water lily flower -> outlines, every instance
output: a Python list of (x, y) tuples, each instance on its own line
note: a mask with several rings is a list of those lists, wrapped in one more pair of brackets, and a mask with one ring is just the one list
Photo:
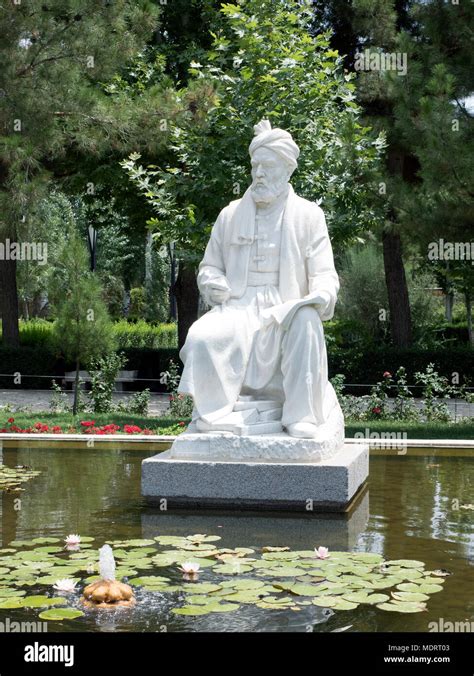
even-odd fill
[(73, 580), (68, 578), (63, 578), (57, 580), (53, 586), (55, 590), (65, 593), (71, 593), (75, 591), (77, 583)]
[(199, 563), (193, 562), (187, 561), (189, 562), (183, 562), (179, 569), (183, 574), (184, 579), (192, 579), (197, 577), (200, 569)]
[(324, 559), (329, 558), (329, 552), (328, 548), (321, 546), (316, 549), (315, 547), (315, 553), (317, 558)]
[(70, 534), (65, 538), (66, 548), (69, 549), (77, 549), (80, 547), (81, 539), (79, 535), (77, 534)]

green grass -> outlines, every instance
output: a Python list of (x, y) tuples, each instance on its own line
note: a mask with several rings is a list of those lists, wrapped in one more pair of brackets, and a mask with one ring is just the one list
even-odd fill
[(346, 421), (345, 436), (353, 438), (356, 432), (363, 433), (369, 429), (369, 433), (395, 432), (401, 434), (406, 433), (406, 439), (463, 439), (467, 440), (474, 439), (474, 421), (470, 423), (428, 423), (380, 420), (363, 422), (351, 422), (350, 420)]

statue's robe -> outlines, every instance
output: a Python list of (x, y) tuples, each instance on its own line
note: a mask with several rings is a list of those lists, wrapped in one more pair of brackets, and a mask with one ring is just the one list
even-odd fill
[[(332, 318), (339, 288), (338, 276), (335, 270), (332, 250), (323, 212), (319, 206), (296, 195), (291, 187), (283, 198), (279, 224), (279, 253), (274, 270), (258, 272), (259, 266), (255, 264), (256, 220), (257, 211), (250, 190), (222, 210), (214, 226), (198, 273), (198, 285), (203, 298), (211, 304), (210, 289), (230, 289), (230, 299), (221, 305), (216, 305), (193, 324), (180, 354), (184, 367), (178, 392), (192, 395), (195, 406), (194, 415), (211, 424), (231, 412), (240, 394), (277, 400), (283, 403), (282, 423), (309, 422), (322, 425), (338, 402), (327, 376), (327, 358), (322, 321)], [(271, 308), (289, 301), (295, 301), (318, 296), (326, 300), (321, 306), (309, 305), (298, 309), (285, 329), (270, 316)]]

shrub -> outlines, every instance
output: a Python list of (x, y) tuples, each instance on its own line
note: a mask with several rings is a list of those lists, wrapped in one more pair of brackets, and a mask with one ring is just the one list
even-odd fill
[(122, 353), (111, 353), (91, 363), (89, 370), (91, 378), (91, 389), (89, 396), (92, 403), (92, 409), (94, 413), (106, 413), (113, 410), (112, 398), (116, 379), (119, 372), (126, 363), (126, 359)]
[(150, 399), (150, 391), (148, 388), (140, 392), (137, 392), (125, 402), (119, 402), (115, 408), (116, 412), (121, 412), (144, 416), (148, 416), (148, 411)]

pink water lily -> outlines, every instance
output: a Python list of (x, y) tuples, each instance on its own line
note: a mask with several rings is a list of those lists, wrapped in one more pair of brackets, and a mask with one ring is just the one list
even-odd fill
[(192, 562), (188, 561), (189, 562), (183, 562), (179, 568), (179, 569), (183, 574), (184, 579), (192, 579), (197, 577), (200, 569), (200, 565), (196, 562)]
[(321, 559), (325, 559), (329, 558), (329, 551), (327, 547), (320, 546), (316, 549), (315, 547), (315, 553), (316, 557)]
[(78, 550), (80, 548), (81, 538), (78, 534), (69, 534), (65, 539), (65, 548), (70, 551)]

